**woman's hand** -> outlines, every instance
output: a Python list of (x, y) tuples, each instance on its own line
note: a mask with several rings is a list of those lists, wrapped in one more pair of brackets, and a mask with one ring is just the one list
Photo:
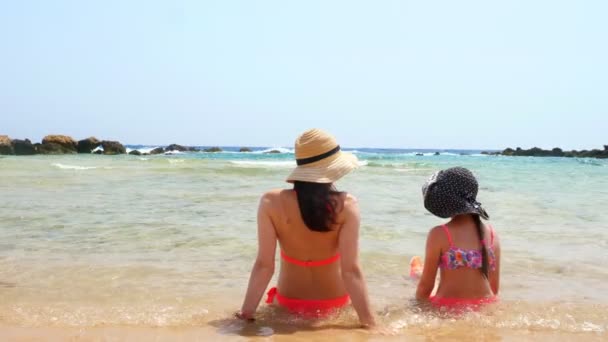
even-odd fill
[(249, 313), (245, 313), (241, 311), (237, 311), (234, 315), (235, 318), (249, 322), (254, 322), (255, 320), (254, 315)]

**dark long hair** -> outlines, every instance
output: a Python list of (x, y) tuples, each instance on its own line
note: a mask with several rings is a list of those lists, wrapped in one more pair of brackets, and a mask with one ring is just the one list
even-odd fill
[(482, 265), (481, 269), (480, 269), (485, 278), (489, 278), (489, 262), (487, 248), (485, 243), (484, 230), (484, 226), (481, 221), (480, 216), (476, 214), (472, 214), (474, 221), (476, 225), (478, 235), (481, 242), (482, 261)]
[(332, 225), (335, 224), (337, 201), (334, 195), (340, 194), (331, 183), (327, 184), (315, 183), (310, 182), (294, 181), (294, 189), (296, 193), (302, 219), (308, 228), (313, 231), (320, 232), (328, 232), (332, 230)]

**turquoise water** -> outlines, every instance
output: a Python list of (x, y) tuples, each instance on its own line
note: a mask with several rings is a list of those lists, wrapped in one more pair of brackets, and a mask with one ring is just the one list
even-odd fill
[[(239, 308), (257, 246), (255, 220), (258, 199), (265, 190), (290, 186), (283, 181), (295, 164), (291, 153), (275, 154), (230, 152), (143, 156), (66, 155), (62, 156), (0, 157), (0, 191), (3, 201), (0, 211), (0, 325), (39, 326), (85, 326), (105, 324), (156, 326), (203, 325), (226, 316)], [(359, 199), (362, 217), (361, 238), (361, 259), (370, 288), (373, 304), (383, 323), (395, 329), (460, 329), (458, 323), (441, 321), (412, 312), (410, 303), (416, 285), (406, 278), (409, 257), (424, 254), (424, 241), (429, 228), (443, 222), (427, 213), (422, 206), (421, 185), (436, 170), (458, 165), (470, 168), (478, 176), (481, 187), (479, 198), (489, 213), (503, 245), (502, 302), (494, 312), (482, 321), (479, 329), (580, 333), (588, 337), (604, 337), (608, 328), (608, 164), (606, 160), (480, 156), (476, 151), (452, 151), (448, 154), (416, 156), (413, 150), (356, 150), (362, 166), (337, 184), (339, 189), (351, 192)], [(340, 320), (355, 321), (348, 312)]]

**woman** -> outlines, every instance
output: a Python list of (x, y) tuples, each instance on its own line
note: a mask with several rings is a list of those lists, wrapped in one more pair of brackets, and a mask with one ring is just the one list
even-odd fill
[[(423, 187), (424, 207), (439, 218), (452, 218), (448, 223), (432, 228), (427, 237), (425, 261), (416, 296), (418, 300), (430, 301), (433, 306), (461, 312), (470, 309), (478, 309), (484, 304), (496, 301), (499, 289), (500, 271), (500, 243), (493, 227), (481, 223), (481, 218), (488, 220), (489, 216), (476, 199), (478, 191), (478, 182), (470, 171), (459, 166), (435, 173)], [(438, 267), (441, 271), (439, 287), (435, 296), (431, 297)]]
[(356, 199), (352, 195), (334, 190), (333, 183), (357, 167), (357, 158), (353, 155), (341, 152), (336, 140), (326, 132), (313, 128), (303, 133), (295, 142), (296, 167), (286, 181), (293, 183), (293, 190), (275, 190), (262, 195), (258, 211), (258, 254), (251, 273), (247, 291), (241, 310), (236, 316), (243, 319), (252, 319), (263, 294), (274, 273), (276, 244), (278, 240), (282, 259), (277, 288), (269, 290), (267, 303), (276, 302), (292, 313), (311, 318), (324, 316), (346, 305), (351, 301), (363, 326), (369, 327), (375, 324), (371, 311), (364, 277), (358, 262), (359, 212)]

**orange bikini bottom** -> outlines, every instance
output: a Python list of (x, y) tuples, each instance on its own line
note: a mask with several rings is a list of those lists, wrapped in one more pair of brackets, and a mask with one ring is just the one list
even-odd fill
[(275, 286), (268, 291), (266, 303), (271, 305), (276, 300), (279, 305), (286, 308), (290, 313), (300, 315), (307, 318), (317, 318), (327, 316), (333, 313), (338, 309), (348, 304), (350, 299), (348, 294), (337, 298), (320, 300), (298, 299), (285, 297), (279, 294)]

